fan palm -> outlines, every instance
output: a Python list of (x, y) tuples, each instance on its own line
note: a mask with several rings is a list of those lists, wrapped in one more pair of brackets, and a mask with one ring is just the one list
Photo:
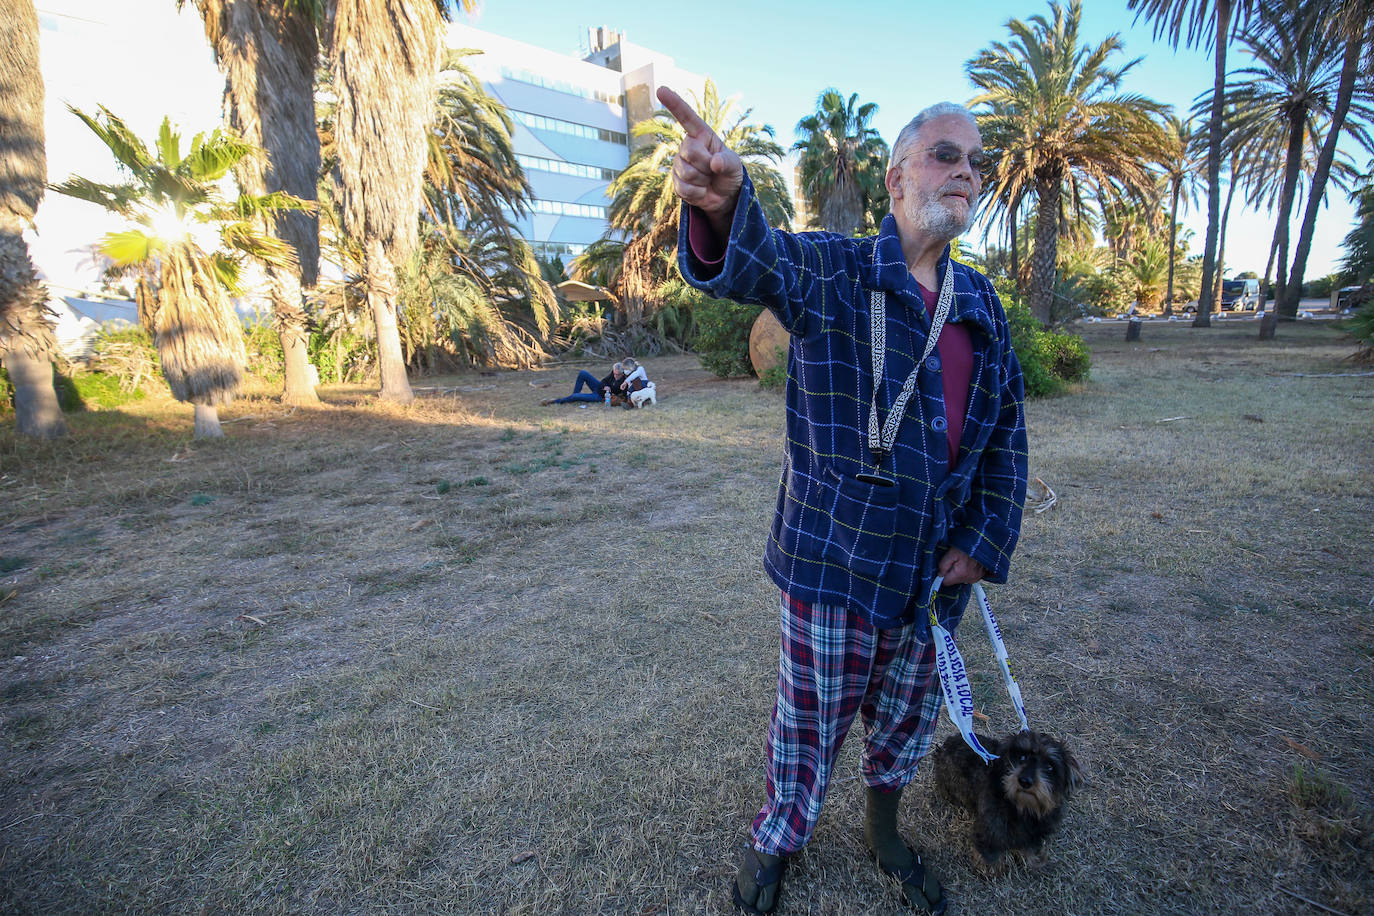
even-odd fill
[[(684, 136), (681, 126), (664, 110), (657, 111), (654, 116), (634, 126), (632, 135), (638, 143), (627, 168), (612, 182), (608, 191), (612, 199), (609, 215), (611, 231), (626, 234), (625, 261), (614, 289), (631, 323), (637, 323), (644, 315), (645, 303), (666, 276), (657, 253), (673, 248), (677, 237), (680, 201), (674, 192), (669, 176), (674, 158)], [(694, 108), (710, 128), (745, 161), (765, 216), (772, 225), (787, 228), (795, 212), (783, 177), (773, 164), (784, 159), (784, 149), (773, 140), (773, 128), (748, 122), (752, 110), (737, 111), (731, 99), (721, 99), (715, 83), (707, 79), (701, 99), (694, 99)]]
[[(228, 0), (194, 0), (225, 78), (225, 107), (229, 127), (266, 155), (243, 157), (236, 168), (236, 178), (246, 193), (257, 196), (280, 190), (304, 200), (315, 201), (320, 159), (315, 113), (315, 76), (318, 60), (317, 24), (324, 20), (323, 0), (261, 0), (251, 3)], [(284, 402), (297, 405), (319, 403), (309, 377), (307, 316), (302, 306), (302, 290), (315, 286), (318, 273), (319, 247), (318, 221), (314, 211), (295, 210), (278, 213), (267, 231), (290, 244), (295, 256), (295, 267), (267, 267), (268, 290), (284, 354)]]
[(1324, 198), (1326, 184), (1333, 172), (1338, 143), (1357, 98), (1367, 101), (1374, 97), (1374, 82), (1370, 75), (1374, 70), (1374, 0), (1336, 0), (1328, 4), (1310, 4), (1305, 7), (1307, 13), (1321, 21), (1337, 35), (1342, 46), (1341, 68), (1330, 122), (1316, 164), (1284, 297), (1277, 305), (1276, 312), (1290, 318), (1296, 315), (1318, 210)]
[(1212, 293), (1221, 216), (1220, 173), (1222, 168), (1224, 131), (1223, 121), (1228, 37), (1233, 28), (1238, 31), (1248, 20), (1254, 8), (1260, 6), (1260, 0), (1127, 0), (1127, 7), (1136, 11), (1137, 20), (1142, 16), (1155, 22), (1155, 37), (1165, 35), (1176, 49), (1186, 33), (1186, 45), (1192, 47), (1210, 41), (1213, 47), (1214, 79), (1211, 110), (1208, 123), (1207, 157), (1208, 225), (1204, 245), (1202, 290), (1194, 326), (1209, 327), (1214, 301)]
[(1145, 198), (1156, 180), (1149, 164), (1167, 159), (1168, 139), (1158, 120), (1166, 108), (1144, 96), (1115, 91), (1138, 59), (1114, 69), (1107, 62), (1124, 47), (1116, 34), (1093, 47), (1079, 46), (1078, 35), (1082, 13), (1081, 0), (1072, 0), (1066, 8), (1050, 2), (1051, 20), (1035, 15), (1028, 22), (1012, 19), (1006, 24), (1014, 39), (1009, 45), (998, 41), (965, 64), (968, 75), (980, 92), (971, 101), (985, 143), (997, 158), (987, 193), (1014, 214), (1027, 194), (1034, 194), (1037, 209), (1029, 300), (1032, 312), (1043, 324), (1050, 322), (1060, 216), (1065, 196), (1078, 207), (1090, 195), (1102, 201), (1122, 197)]
[(818, 228), (848, 236), (859, 230), (874, 231), (888, 208), (888, 197), (884, 181), (889, 151), (887, 144), (870, 124), (879, 107), (874, 103), (859, 105), (857, 92), (846, 100), (835, 88), (828, 88), (819, 95), (814, 113), (803, 118), (796, 125), (797, 140), (792, 149), (801, 153), (797, 166), (800, 192), (806, 204), (812, 228)]
[[(175, 398), (194, 404), (196, 438), (223, 436), (216, 407), (231, 402), (242, 380), (244, 353), (242, 328), (227, 294), (237, 290), (242, 258), (246, 255), (279, 268), (295, 268), (290, 246), (263, 231), (264, 220), (284, 211), (309, 209), (309, 203), (280, 192), (227, 199), (218, 188), (222, 179), (255, 149), (237, 136), (220, 130), (195, 136), (183, 156), (180, 136), (166, 118), (151, 149), (119, 118), (103, 108), (96, 117), (71, 109), (109, 149), (129, 180), (120, 184), (102, 184), (74, 175), (53, 190), (94, 203), (127, 220), (131, 228), (106, 236), (97, 247), (118, 266), (139, 270), (138, 298), (140, 321), (153, 332), (163, 372)], [(206, 246), (206, 231), (218, 232), (218, 244)]]
[[(1289, 247), (1289, 226), (1306, 150), (1316, 149), (1329, 126), (1340, 80), (1341, 41), (1334, 29), (1312, 16), (1295, 0), (1286, 0), (1278, 5), (1262, 7), (1259, 16), (1259, 28), (1241, 38), (1256, 63), (1239, 71), (1227, 88), (1227, 101), (1237, 109), (1227, 139), (1251, 147), (1250, 161), (1274, 162), (1278, 176), (1277, 211), (1272, 247), (1279, 259), (1278, 299), (1284, 298)], [(1363, 123), (1374, 120), (1374, 103), (1357, 97), (1352, 100), (1347, 130), (1368, 150), (1372, 140)]]
[(416, 251), (423, 179), (435, 109), (435, 90), (441, 44), (441, 26), (449, 6), (442, 0), (334, 0), (329, 46), (333, 86), (338, 99), (334, 128), (338, 156), (339, 206), (344, 232), (362, 243), (362, 278), (376, 333), (382, 399), (402, 402), (413, 400), (398, 330), (399, 271)]
[(39, 22), (32, 0), (0, 0), (0, 84), (6, 88), (0, 95), (0, 178), (0, 357), (15, 389), (16, 427), (21, 434), (37, 438), (56, 438), (67, 431), (54, 389), (51, 356), (56, 347), (52, 327), (46, 316), (47, 291), (37, 277), (22, 233), (31, 223), (46, 186), (47, 172), (43, 116), (44, 90), (39, 64)]

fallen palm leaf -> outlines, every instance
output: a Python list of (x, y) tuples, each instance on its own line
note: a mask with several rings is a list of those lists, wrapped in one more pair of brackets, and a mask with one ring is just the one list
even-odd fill
[(1322, 758), (1320, 755), (1304, 745), (1288, 737), (1284, 737), (1283, 740), (1293, 750), (1313, 761), (1318, 761)]

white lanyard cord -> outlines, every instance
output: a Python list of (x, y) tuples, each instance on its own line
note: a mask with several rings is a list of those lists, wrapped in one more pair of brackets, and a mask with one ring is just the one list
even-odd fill
[[(972, 723), (973, 704), (972, 691), (964, 662), (951, 633), (939, 624), (935, 611), (935, 597), (943, 582), (943, 577), (936, 577), (929, 595), (928, 610), (932, 639), (935, 643), (938, 674), (947, 712), (968, 746), (988, 763), (997, 756), (983, 748), (974, 733)], [(1020, 690), (1012, 672), (1006, 648), (982, 583), (973, 583), (973, 590), (981, 607), (984, 623), (1002, 674), (1007, 691), (1015, 707), (1023, 730), (1029, 730), (1028, 722)]]
[(884, 422), (879, 431), (877, 398), (882, 384), (885, 365), (885, 292), (875, 289), (871, 294), (870, 322), (871, 328), (871, 350), (873, 366), (873, 394), (868, 421), (868, 444), (876, 465), (880, 467), (887, 454), (891, 452), (907, 403), (912, 395), (920, 369), (935, 348), (941, 331), (951, 308), (953, 295), (952, 262), (947, 262), (936, 309), (922, 356), (906, 379)]

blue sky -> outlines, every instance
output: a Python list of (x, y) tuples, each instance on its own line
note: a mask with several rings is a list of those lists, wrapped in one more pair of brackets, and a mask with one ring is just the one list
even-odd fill
[[(476, 16), (457, 15), (474, 26), (562, 53), (577, 54), (590, 25), (621, 29), (631, 41), (673, 57), (680, 68), (713, 77), (726, 94), (738, 94), (758, 121), (773, 125), (782, 144), (791, 145), (796, 121), (812, 110), (818, 93), (830, 85), (880, 106), (875, 125), (889, 142), (914, 112), (937, 100), (967, 101), (973, 91), (964, 74), (964, 62), (992, 42), (1007, 39), (1006, 20), (1049, 13), (1044, 0), (963, 0), (938, 6), (890, 1), (852, 3), (846, 16), (836, 16), (837, 4), (797, 0), (784, 5), (758, 0), (699, 0), (690, 8), (621, 0), (488, 0)], [(88, 110), (105, 103), (124, 116), (137, 132), (147, 136), (166, 114), (189, 133), (217, 125), (223, 84), (192, 3), (178, 12), (172, 0), (39, 0), (42, 67), (48, 94), (47, 135), (50, 180), (58, 182), (75, 172), (104, 181), (116, 178), (108, 153), (63, 107), (70, 102)], [(1183, 109), (1212, 84), (1212, 63), (1203, 53), (1154, 42), (1148, 25), (1135, 26), (1123, 0), (1087, 0), (1080, 40), (1096, 43), (1115, 31), (1123, 36), (1126, 58), (1145, 57), (1127, 77), (1125, 88)], [(118, 223), (90, 205), (49, 193), (39, 211), (33, 257), (48, 278), (63, 294), (91, 285), (96, 275), (87, 247)], [(1263, 271), (1273, 227), (1269, 217), (1235, 208), (1227, 243), (1229, 272)], [(1342, 255), (1340, 243), (1353, 224), (1353, 209), (1340, 193), (1319, 219), (1307, 276), (1328, 274)], [(1182, 219), (1195, 233), (1193, 252), (1200, 251), (1206, 213), (1199, 208)], [(1232, 69), (1245, 65), (1242, 56), (1233, 54)]]
[[(784, 146), (793, 142), (796, 121), (812, 110), (818, 94), (830, 85), (880, 106), (874, 124), (889, 142), (917, 110), (937, 100), (966, 101), (974, 94), (963, 65), (981, 49), (1010, 37), (1004, 25), (1010, 18), (1050, 17), (1048, 2), (1032, 0), (963, 0), (938, 5), (880, 0), (853, 3), (837, 16), (838, 3), (801, 0), (783, 4), (761, 0), (701, 0), (694, 4), (673, 5), (617, 0), (518, 3), (490, 0), (476, 15), (458, 17), (479, 28), (563, 53), (576, 54), (590, 26), (602, 25), (622, 31), (630, 41), (673, 57), (680, 68), (712, 77), (725, 94), (738, 94), (759, 122), (771, 124)], [(1150, 23), (1135, 24), (1124, 0), (1086, 0), (1079, 42), (1095, 44), (1115, 32), (1125, 41), (1118, 65), (1137, 57), (1143, 58), (1127, 76), (1122, 91), (1143, 94), (1185, 112), (1199, 93), (1211, 90), (1214, 62), (1202, 52), (1154, 41)], [(1239, 201), (1233, 209), (1228, 236), (1228, 274), (1248, 269), (1262, 273), (1274, 225), (1266, 215), (1241, 210)], [(1338, 191), (1319, 218), (1307, 277), (1328, 274), (1341, 255), (1340, 243), (1353, 224), (1353, 209)], [(1192, 252), (1200, 252), (1206, 225), (1205, 201), (1182, 221), (1196, 233)], [(1233, 49), (1227, 64), (1234, 71), (1249, 59)]]

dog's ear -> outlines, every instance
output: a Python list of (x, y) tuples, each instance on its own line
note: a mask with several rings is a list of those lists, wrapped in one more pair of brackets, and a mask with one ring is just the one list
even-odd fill
[(1068, 776), (1068, 787), (1070, 792), (1076, 792), (1087, 784), (1081, 768), (1079, 764), (1070, 752), (1065, 747), (1064, 751), (1065, 763)]

